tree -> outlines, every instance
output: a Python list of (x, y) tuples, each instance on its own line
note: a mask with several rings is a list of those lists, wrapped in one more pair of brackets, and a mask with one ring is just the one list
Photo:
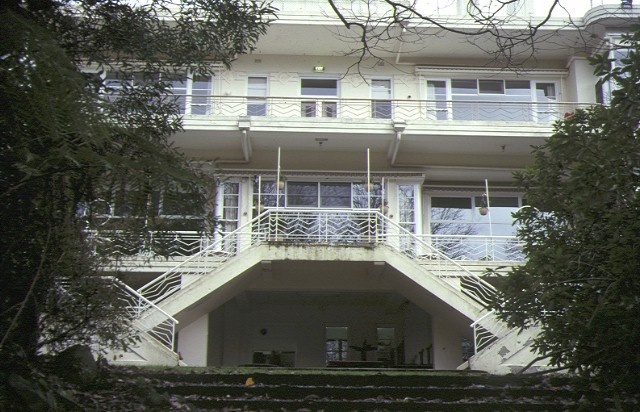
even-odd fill
[(610, 106), (597, 106), (567, 114), (563, 120), (556, 123), (554, 134), (534, 150), (535, 161), (532, 166), (515, 175), (528, 204), (514, 214), (520, 229), (518, 235), (525, 244), (524, 251), (528, 259), (524, 265), (515, 268), (506, 279), (494, 308), (513, 327), (526, 328), (537, 324), (542, 329), (533, 346), (553, 365), (570, 370), (587, 379), (593, 393), (602, 395), (637, 396), (640, 383), (640, 171), (640, 70), (640, 26), (636, 26), (630, 35), (624, 36), (621, 47), (627, 57), (615, 62), (606, 55), (593, 58), (596, 74), (615, 84)]
[[(198, 166), (178, 152), (171, 144), (168, 137), (181, 130), (181, 118), (176, 97), (171, 96), (170, 77), (183, 72), (212, 74), (212, 62), (229, 66), (236, 56), (251, 51), (260, 35), (264, 33), (275, 10), (262, 2), (233, 0), (208, 1), (192, 0), (174, 4), (170, 1), (134, 2), (115, 0), (46, 2), (13, 0), (0, 5), (0, 72), (0, 238), (2, 287), (0, 291), (0, 370), (9, 374), (18, 354), (33, 360), (43, 346), (56, 350), (77, 342), (87, 343), (97, 340), (108, 345), (126, 344), (127, 325), (109, 287), (101, 279), (101, 266), (110, 257), (91, 248), (87, 235), (92, 228), (105, 223), (100, 217), (105, 204), (118, 197), (129, 206), (123, 218), (110, 228), (137, 238), (152, 230), (167, 230), (167, 222), (157, 215), (157, 192), (176, 193), (190, 197), (203, 214), (207, 181)], [(117, 70), (123, 77), (137, 82), (124, 83), (116, 95), (98, 74)]]
[[(431, 43), (445, 36), (451, 41), (467, 42), (482, 52), (483, 64), (513, 70), (535, 63), (538, 51), (547, 47), (558, 48), (588, 49), (593, 46), (597, 35), (589, 32), (590, 27), (581, 26), (572, 20), (571, 9), (577, 2), (562, 0), (469, 0), (462, 1), (449, 0), (408, 1), (386, 0), (361, 0), (345, 3), (328, 0), (331, 9), (343, 24), (344, 29), (335, 31), (337, 35), (343, 38), (350, 48), (347, 53), (357, 59), (352, 67), (357, 70), (363, 65), (374, 66), (382, 60), (395, 65), (395, 58), (405, 55), (411, 56), (429, 48)], [(559, 35), (560, 16), (564, 29), (573, 29), (574, 36), (564, 39)], [(539, 11), (534, 15), (528, 12), (534, 7)]]

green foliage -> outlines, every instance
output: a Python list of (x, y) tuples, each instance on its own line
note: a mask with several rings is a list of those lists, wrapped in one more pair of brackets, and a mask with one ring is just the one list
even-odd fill
[(625, 38), (623, 47), (628, 50), (628, 57), (613, 70), (610, 59), (601, 56), (593, 59), (596, 73), (617, 84), (609, 106), (599, 106), (577, 111), (556, 124), (554, 134), (542, 145), (534, 149), (535, 163), (515, 176), (523, 190), (527, 205), (515, 213), (528, 260), (523, 266), (515, 268), (500, 288), (500, 298), (494, 307), (511, 326), (524, 327), (539, 325), (543, 331), (534, 343), (540, 354), (548, 357), (552, 364), (569, 369), (588, 379), (595, 389), (611, 395), (636, 396), (640, 381), (640, 239), (640, 91), (637, 85), (640, 81), (640, 28), (635, 28), (635, 32)]
[[(95, 342), (108, 346), (125, 346), (131, 338), (123, 306), (118, 304), (112, 286), (99, 277), (104, 263), (113, 258), (112, 249), (95, 247), (89, 241), (93, 228), (107, 229), (125, 239), (144, 244), (151, 231), (159, 231), (166, 239), (186, 221), (203, 230), (210, 177), (172, 146), (168, 137), (181, 131), (182, 119), (164, 75), (188, 70), (202, 74), (213, 73), (213, 62), (229, 66), (236, 55), (250, 51), (274, 15), (274, 9), (262, 2), (228, 0), (216, 1), (193, 0), (174, 4), (168, 1), (132, 2), (115, 0), (39, 2), (13, 0), (0, 5), (0, 173), (0, 266), (3, 286), (0, 290), (0, 369), (9, 369), (23, 361), (9, 354), (22, 353), (30, 360), (44, 347), (53, 352), (74, 344)], [(157, 193), (178, 193), (191, 204), (176, 220), (158, 216)], [(127, 77), (139, 72), (141, 81), (126, 87), (114, 98), (96, 72), (115, 68)], [(105, 219), (105, 210), (118, 201), (128, 207), (120, 219)], [(152, 253), (169, 254), (167, 246), (156, 246)], [(88, 67), (94, 74), (83, 72)]]

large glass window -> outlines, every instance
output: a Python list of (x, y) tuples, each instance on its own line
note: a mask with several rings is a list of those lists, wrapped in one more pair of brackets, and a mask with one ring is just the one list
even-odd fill
[(320, 183), (320, 206), (324, 208), (349, 208), (351, 205), (351, 183)]
[(294, 182), (288, 182), (286, 186), (286, 203), (288, 207), (318, 207), (318, 183)]
[(427, 97), (430, 102), (429, 110), (434, 111), (433, 119), (438, 120), (469, 120), (492, 121), (532, 121), (549, 122), (557, 119), (557, 109), (554, 104), (536, 105), (535, 102), (548, 103), (555, 103), (556, 97), (555, 84), (551, 82), (533, 82), (529, 80), (473, 79), (452, 79), (450, 80), (427, 80)]
[[(379, 209), (382, 204), (382, 187), (380, 183), (373, 183), (369, 185), (362, 183), (340, 182), (303, 182), (289, 181), (280, 188), (280, 207), (329, 208), (366, 208)], [(258, 188), (258, 178), (254, 183), (254, 207), (262, 209), (276, 207), (278, 192), (275, 180), (260, 180), (261, 184)]]
[[(518, 197), (492, 196), (488, 205), (485, 196), (463, 197), (448, 197), (432, 196), (431, 201), (430, 219), (432, 234), (452, 235), (480, 235), (511, 236), (515, 235), (515, 229), (511, 215), (520, 205)], [(488, 207), (487, 213), (481, 208)]]
[(452, 258), (474, 260), (484, 259), (499, 260), (514, 260), (520, 253), (516, 240), (509, 237), (515, 236), (516, 228), (513, 224), (512, 213), (516, 211), (520, 205), (520, 199), (515, 196), (491, 196), (488, 203), (485, 196), (431, 196), (430, 219), (431, 240), (436, 247)]

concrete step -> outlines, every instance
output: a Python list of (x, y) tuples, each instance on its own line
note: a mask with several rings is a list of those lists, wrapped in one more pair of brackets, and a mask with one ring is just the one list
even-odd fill
[(484, 411), (511, 410), (515, 411), (562, 410), (575, 408), (578, 404), (581, 394), (573, 389), (570, 378), (563, 376), (548, 377), (506, 376), (496, 376), (474, 372), (391, 370), (290, 370), (240, 369), (234, 372), (213, 370), (189, 371), (178, 369), (141, 369), (139, 373), (147, 377), (157, 390), (182, 399), (200, 410), (219, 411), (243, 411), (247, 410), (278, 411), (322, 410), (327, 411), (458, 411), (463, 410)]

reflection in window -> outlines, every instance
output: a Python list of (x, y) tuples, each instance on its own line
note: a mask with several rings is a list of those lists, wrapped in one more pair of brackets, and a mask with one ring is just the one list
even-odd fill
[(453, 235), (487, 235), (491, 233), (495, 236), (515, 236), (515, 229), (512, 224), (513, 220), (511, 213), (515, 212), (519, 206), (519, 199), (515, 197), (506, 197), (494, 196), (490, 197), (489, 211), (490, 215), (481, 215), (478, 209), (487, 204), (484, 196), (468, 197), (441, 197), (433, 196), (431, 200), (430, 220), (432, 234)]
[[(368, 208), (370, 204), (371, 209), (379, 209), (382, 204), (382, 185), (378, 183), (372, 183), (371, 192), (367, 192), (367, 186), (363, 183), (337, 182), (295, 182), (289, 181), (280, 191), (279, 207), (344, 208)], [(272, 180), (262, 180), (260, 189), (257, 178), (254, 182), (254, 205), (256, 210), (259, 204), (261, 209), (276, 207), (277, 199), (277, 193), (276, 182)]]
[(399, 224), (411, 233), (415, 233), (416, 225), (415, 205), (416, 207), (415, 189), (415, 185), (398, 185), (399, 195)]
[(321, 207), (330, 208), (348, 208), (351, 204), (351, 183), (320, 183), (320, 189)]
[[(491, 196), (489, 206), (484, 196), (466, 197), (445, 197), (433, 196), (431, 200), (430, 217), (431, 231), (433, 244), (451, 258), (456, 259), (469, 259), (473, 260), (482, 259), (512, 260), (519, 251), (514, 240), (510, 243), (505, 238), (499, 241), (473, 240), (472, 236), (493, 236), (492, 240), (499, 236), (514, 236), (516, 228), (513, 224), (512, 213), (516, 211), (520, 204), (518, 197), (511, 197)], [(484, 216), (480, 211), (481, 206), (488, 206), (488, 213)]]
[(288, 207), (318, 207), (318, 183), (294, 182), (288, 182), (286, 186), (286, 202)]

